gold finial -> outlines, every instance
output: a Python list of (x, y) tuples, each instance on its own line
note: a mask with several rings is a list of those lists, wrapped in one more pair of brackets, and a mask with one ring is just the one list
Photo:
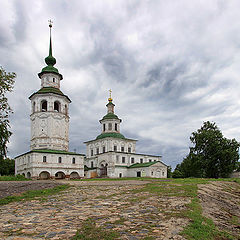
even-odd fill
[(52, 22), (53, 24), (52, 20), (48, 20), (49, 24), (49, 27), (52, 28)]
[(109, 91), (110, 97), (109, 96), (108, 101), (112, 101), (112, 97), (111, 96), (112, 92), (111, 88)]

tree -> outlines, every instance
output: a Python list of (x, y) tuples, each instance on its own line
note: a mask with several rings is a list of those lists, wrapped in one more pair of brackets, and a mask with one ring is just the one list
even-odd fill
[(172, 176), (172, 170), (171, 166), (167, 166), (167, 178), (171, 178)]
[(225, 138), (215, 123), (214, 124), (208, 121), (203, 123), (203, 126), (191, 135), (190, 139), (193, 144), (193, 147), (190, 147), (190, 151), (188, 155), (179, 166), (177, 166), (174, 172), (178, 171), (172, 175), (180, 175), (183, 177), (213, 177), (211, 178), (227, 177), (237, 168), (237, 164), (239, 157), (238, 153), (240, 145), (235, 139), (229, 139)]
[(0, 158), (0, 176), (5, 175), (14, 175), (15, 173), (15, 161), (12, 159), (7, 158), (3, 159), (5, 158)]
[(11, 133), (9, 129), (10, 127), (8, 118), (10, 113), (12, 113), (12, 111), (8, 103), (8, 100), (6, 96), (7, 93), (13, 91), (14, 79), (16, 77), (16, 73), (7, 73), (0, 65), (0, 159), (4, 159), (4, 157), (6, 157), (7, 150), (7, 146), (6, 146), (12, 133)]

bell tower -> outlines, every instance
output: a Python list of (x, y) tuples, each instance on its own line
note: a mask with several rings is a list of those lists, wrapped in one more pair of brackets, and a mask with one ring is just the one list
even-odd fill
[(45, 59), (46, 66), (42, 70), (38, 75), (41, 81), (41, 88), (36, 92), (32, 94), (29, 98), (31, 101), (31, 113), (30, 117), (31, 121), (31, 150), (39, 149), (43, 149), (60, 150), (68, 151), (69, 147), (69, 113), (68, 111), (71, 100), (65, 95), (61, 92), (60, 87), (60, 82), (63, 78), (62, 76), (54, 66), (56, 64), (56, 60), (52, 54), (52, 37), (51, 35), (52, 23), (51, 19), (49, 22), (50, 34), (49, 55)]

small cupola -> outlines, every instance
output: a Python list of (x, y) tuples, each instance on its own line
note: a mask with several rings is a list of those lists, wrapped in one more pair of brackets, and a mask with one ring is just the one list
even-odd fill
[(120, 124), (122, 120), (118, 118), (118, 117), (114, 112), (114, 107), (115, 105), (111, 96), (111, 90), (109, 90), (110, 92), (110, 97), (108, 98), (108, 102), (106, 106), (107, 108), (107, 113), (99, 122), (101, 123), (102, 127), (102, 132), (98, 137), (97, 135), (97, 139), (105, 138), (106, 137), (123, 138), (125, 137), (121, 134), (120, 133)]

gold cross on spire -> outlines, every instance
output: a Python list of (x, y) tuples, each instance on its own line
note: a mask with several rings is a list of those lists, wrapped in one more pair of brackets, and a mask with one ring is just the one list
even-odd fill
[(111, 96), (112, 92), (111, 88), (109, 91), (110, 97), (107, 99), (110, 101), (112, 101), (112, 97)]
[(49, 27), (52, 28), (52, 25), (53, 21), (52, 20), (48, 20), (49, 23)]

